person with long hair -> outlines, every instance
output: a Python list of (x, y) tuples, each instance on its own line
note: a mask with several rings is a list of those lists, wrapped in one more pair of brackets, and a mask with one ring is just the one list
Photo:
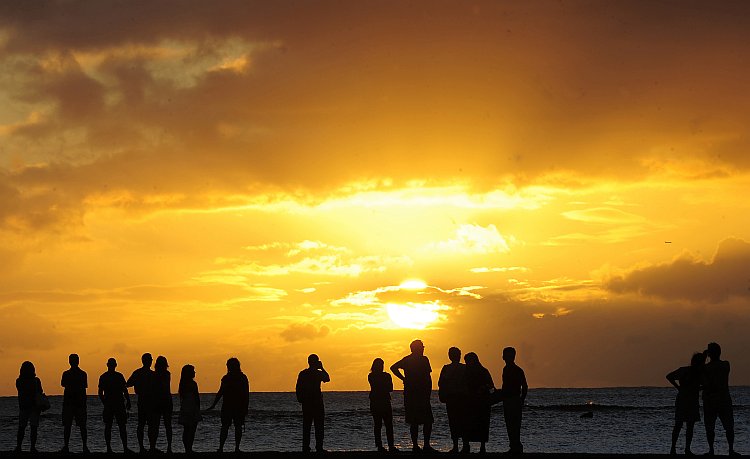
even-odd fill
[(390, 393), (393, 391), (393, 384), (391, 374), (384, 371), (384, 361), (380, 358), (375, 358), (371, 367), (371, 371), (368, 376), (368, 381), (371, 389), (369, 394), (370, 406), (370, 411), (373, 418), (375, 442), (378, 451), (382, 453), (386, 451), (382, 443), (382, 425), (385, 424), (386, 435), (390, 453), (398, 451), (394, 444), (393, 421), (391, 401)]
[(470, 441), (480, 442), (480, 453), (486, 453), (486, 442), (488, 441), (491, 409), (490, 400), (490, 394), (494, 389), (494, 383), (490, 373), (481, 363), (476, 353), (470, 352), (464, 356), (466, 367), (465, 377), (466, 389), (466, 421), (463, 434), (463, 452), (467, 454), (470, 450)]
[(189, 364), (182, 367), (178, 390), (180, 401), (180, 409), (177, 422), (183, 426), (182, 442), (186, 453), (192, 453), (198, 422), (202, 419), (200, 409), (200, 399), (198, 386), (195, 380), (196, 373), (194, 366)]
[(154, 406), (153, 425), (149, 425), (150, 434), (148, 439), (151, 443), (150, 447), (152, 451), (156, 451), (156, 442), (158, 435), (159, 428), (162, 418), (164, 423), (167, 442), (167, 453), (172, 453), (172, 423), (173, 405), (171, 393), (171, 375), (168, 369), (169, 365), (165, 356), (158, 356), (155, 362), (154, 367), (155, 386), (154, 393)]
[(19, 376), (16, 381), (16, 387), (18, 391), (19, 417), (16, 452), (21, 452), (22, 443), (25, 435), (26, 426), (30, 424), (30, 450), (33, 454), (37, 452), (36, 446), (39, 422), (42, 409), (37, 402), (39, 398), (43, 395), (41, 380), (36, 376), (34, 364), (29, 361), (24, 361), (21, 366)]
[(681, 367), (669, 373), (666, 378), (678, 391), (675, 403), (675, 422), (672, 433), (672, 440), (670, 454), (676, 454), (676, 445), (684, 422), (686, 426), (685, 437), (685, 455), (692, 455), (691, 446), (695, 422), (700, 421), (700, 405), (699, 398), (705, 358), (704, 353), (693, 353), (690, 366)]
[(207, 410), (213, 409), (221, 398), (224, 398), (221, 410), (221, 421), (220, 442), (218, 451), (222, 452), (227, 438), (230, 425), (234, 424), (235, 440), (235, 452), (240, 452), (240, 445), (246, 417), (248, 412), (249, 398), (249, 382), (247, 377), (241, 370), (240, 362), (237, 358), (233, 357), (226, 361), (227, 370), (227, 374), (222, 377), (220, 387), (211, 406)]

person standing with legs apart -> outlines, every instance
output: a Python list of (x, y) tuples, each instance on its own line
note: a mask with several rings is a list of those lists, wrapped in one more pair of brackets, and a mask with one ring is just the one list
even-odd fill
[(507, 347), (503, 350), (502, 357), (505, 362), (505, 366), (502, 372), (502, 383), (503, 405), (504, 416), (509, 442), (509, 453), (518, 454), (523, 453), (523, 446), (520, 439), (522, 416), (522, 410), (528, 391), (528, 386), (524, 371), (515, 363), (516, 351), (513, 347)]
[[(392, 373), (404, 382), (404, 402), (406, 423), (410, 425), (410, 431), (413, 452), (420, 452), (433, 453), (437, 451), (430, 444), (431, 433), (434, 420), (430, 402), (432, 383), (430, 361), (424, 354), (424, 344), (419, 340), (414, 340), (410, 345), (411, 354), (403, 358), (391, 366)], [(419, 425), (423, 425), (423, 434), (424, 438), (423, 449), (418, 446)]]
[(450, 452), (455, 453), (459, 452), (458, 442), (463, 436), (463, 431), (465, 422), (466, 408), (465, 404), (466, 400), (466, 365), (461, 362), (461, 350), (456, 347), (451, 347), (448, 351), (448, 356), (451, 363), (444, 365), (440, 373), (438, 384), (440, 401), (445, 403), (453, 446)]
[(87, 374), (79, 368), (79, 356), (76, 354), (70, 354), (69, 359), (70, 369), (63, 372), (60, 385), (64, 388), (63, 401), (62, 418), (64, 430), (64, 445), (61, 451), (63, 453), (69, 453), (69, 443), (73, 421), (75, 420), (76, 424), (79, 428), (83, 447), (83, 452), (88, 454), (87, 439), (87, 429), (86, 425), (87, 417), (87, 397), (86, 393), (87, 385)]
[[(137, 396), (137, 437), (139, 445), (139, 452), (144, 454), (144, 434), (146, 423), (151, 427), (154, 423), (154, 403), (156, 382), (154, 373), (151, 369), (153, 359), (150, 353), (144, 353), (141, 358), (142, 362), (142, 367), (134, 371), (128, 379), (126, 383), (127, 387), (133, 387)], [(149, 444), (155, 444), (155, 437), (152, 442), (153, 429), (149, 427)]]
[(729, 381), (730, 365), (728, 361), (721, 359), (721, 348), (718, 343), (713, 342), (708, 344), (704, 354), (709, 358), (709, 362), (704, 365), (703, 388), (703, 396), (704, 414), (706, 435), (709, 447), (708, 455), (714, 455), (715, 428), (716, 418), (720, 420), (725, 430), (730, 456), (740, 455), (734, 449), (734, 422), (732, 401), (729, 389)]
[(704, 353), (696, 353), (691, 357), (691, 366), (681, 367), (669, 373), (666, 378), (678, 391), (675, 404), (675, 422), (672, 434), (672, 440), (670, 454), (677, 455), (676, 446), (683, 423), (686, 423), (686, 432), (685, 455), (692, 455), (691, 446), (695, 422), (700, 421), (700, 405), (699, 400), (701, 385), (701, 380), (705, 358)]
[(198, 422), (202, 419), (200, 411), (200, 397), (197, 384), (194, 379), (196, 375), (194, 365), (184, 365), (181, 371), (181, 375), (179, 383), (180, 410), (177, 422), (183, 426), (183, 433), (182, 440), (186, 453), (192, 453)]
[(310, 436), (313, 423), (315, 427), (316, 452), (325, 452), (323, 447), (324, 435), (324, 424), (325, 414), (321, 388), (321, 383), (326, 383), (330, 381), (330, 377), (319, 358), (315, 353), (308, 356), (308, 368), (303, 370), (299, 373), (296, 385), (296, 397), (302, 408), (303, 416), (303, 452), (310, 452)]
[(30, 453), (38, 453), (36, 446), (40, 416), (42, 411), (49, 408), (48, 402), (42, 407), (39, 402), (44, 396), (40, 379), (36, 376), (34, 365), (29, 361), (24, 361), (20, 368), (19, 376), (16, 381), (16, 386), (18, 393), (18, 398), (19, 408), (16, 453), (21, 453), (26, 426), (30, 424)]
[(376, 447), (379, 452), (385, 452), (386, 450), (382, 444), (382, 425), (385, 424), (386, 434), (388, 444), (390, 452), (394, 453), (398, 451), (394, 444), (393, 421), (391, 401), (390, 393), (394, 390), (391, 375), (384, 371), (384, 361), (380, 358), (375, 358), (371, 367), (371, 371), (368, 377), (370, 388), (369, 398), (370, 402), (370, 411), (373, 418), (374, 432)]
[(227, 360), (226, 364), (227, 370), (227, 374), (222, 377), (220, 387), (211, 406), (207, 410), (211, 410), (216, 406), (219, 400), (223, 397), (223, 401), (221, 411), (221, 421), (220, 442), (218, 452), (223, 452), (224, 445), (228, 436), (228, 432), (230, 425), (234, 424), (235, 442), (235, 452), (240, 452), (240, 445), (244, 428), (245, 420), (248, 412), (249, 402), (249, 382), (247, 376), (242, 372), (240, 362), (237, 358), (233, 357)]
[(123, 448), (123, 452), (128, 453), (132, 452), (127, 446), (127, 434), (126, 427), (127, 415), (126, 410), (130, 409), (131, 403), (124, 376), (120, 373), (116, 371), (117, 363), (114, 358), (108, 358), (107, 365), (108, 370), (100, 376), (98, 386), (98, 395), (103, 405), (103, 419), (105, 426), (104, 434), (107, 452), (112, 454), (111, 441), (111, 432), (114, 419), (117, 421), (120, 436)]

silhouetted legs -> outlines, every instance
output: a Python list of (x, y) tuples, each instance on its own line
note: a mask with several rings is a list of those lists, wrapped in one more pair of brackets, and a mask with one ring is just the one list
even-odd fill
[[(242, 431), (244, 424), (244, 414), (240, 415), (235, 415), (232, 413), (222, 413), (222, 424), (220, 434), (220, 439), (219, 452), (223, 452), (224, 445), (227, 439), (229, 427), (234, 423), (235, 443), (235, 452), (240, 452), (240, 445), (242, 437)], [(194, 435), (195, 431), (193, 431), (193, 439)]]
[(734, 442), (734, 429), (733, 410), (731, 405), (718, 407), (712, 405), (706, 404), (704, 399), (704, 409), (705, 425), (707, 441), (709, 446), (709, 450), (707, 454), (714, 455), (715, 427), (717, 416), (725, 430), (730, 455), (737, 455), (733, 448)]
[(21, 450), (23, 440), (25, 436), (25, 432), (26, 426), (30, 424), (30, 451), (35, 453), (37, 451), (35, 446), (37, 441), (38, 424), (40, 415), (39, 411), (31, 410), (21, 410), (19, 414), (19, 422), (17, 434), (17, 443), (16, 452), (20, 452)]
[(523, 446), (520, 440), (521, 425), (522, 417), (522, 402), (520, 398), (509, 398), (504, 400), (503, 404), (504, 416), (509, 442), (510, 452), (515, 453), (523, 453)]
[[(183, 429), (182, 440), (186, 453), (193, 453), (193, 446), (195, 438), (198, 422), (191, 422), (183, 424)], [(226, 435), (223, 439), (226, 440)]]
[(464, 421), (465, 423), (464, 414), (465, 410), (462, 402), (446, 402), (446, 409), (448, 418), (451, 437), (453, 444), (452, 453), (458, 452), (458, 445), (459, 439), (462, 437)]
[[(432, 427), (432, 423), (425, 423), (423, 426), (423, 449), (426, 451), (431, 451), (432, 449), (430, 442)], [(413, 451), (418, 451), (419, 449), (418, 442), (419, 424), (410, 424), (410, 434), (412, 441), (413, 447)]]
[(112, 453), (113, 451), (111, 447), (111, 434), (113, 422), (116, 418), (123, 448), (123, 452), (129, 452), (127, 445), (126, 416), (124, 409), (118, 410), (117, 409), (113, 410), (106, 407), (104, 409), (104, 419), (105, 427), (104, 434), (107, 451), (108, 453)]
[(62, 418), (63, 416), (64, 436), (64, 445), (62, 449), (63, 453), (69, 451), (69, 442), (74, 419), (79, 428), (84, 452), (88, 452), (87, 442), (86, 415), (86, 406), (77, 406), (73, 404), (64, 404)]
[(172, 453), (172, 412), (171, 407), (167, 410), (156, 412), (153, 416), (152, 422), (149, 422), (149, 435), (150, 449), (155, 450), (161, 421), (163, 418), (167, 442), (167, 452)]
[[(695, 421), (686, 421), (686, 433), (685, 431), (686, 438), (685, 455), (692, 455), (691, 446), (693, 435)], [(676, 421), (672, 433), (672, 444), (670, 454), (676, 454), (676, 446), (683, 423), (683, 421)]]
[(324, 431), (324, 424), (325, 414), (323, 402), (321, 401), (306, 402), (302, 404), (303, 418), (303, 451), (310, 451), (310, 436), (313, 423), (315, 428), (316, 451), (323, 451)]
[(388, 411), (373, 411), (374, 433), (376, 446), (379, 451), (383, 451), (384, 450), (382, 442), (382, 425), (385, 424), (386, 435), (389, 448), (391, 451), (395, 451), (393, 427), (392, 417), (392, 413), (389, 409)]

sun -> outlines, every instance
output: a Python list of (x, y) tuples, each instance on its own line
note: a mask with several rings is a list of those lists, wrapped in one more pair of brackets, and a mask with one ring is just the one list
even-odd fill
[(423, 290), (427, 288), (427, 284), (423, 281), (419, 279), (408, 279), (404, 281), (399, 285), (399, 289), (412, 290)]
[(436, 304), (410, 303), (405, 304), (389, 303), (386, 306), (386, 310), (391, 321), (400, 327), (412, 329), (424, 329), (439, 318), (439, 308)]

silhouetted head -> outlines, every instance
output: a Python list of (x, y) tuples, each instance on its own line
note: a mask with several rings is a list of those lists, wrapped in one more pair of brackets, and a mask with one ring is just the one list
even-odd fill
[(236, 357), (232, 357), (227, 360), (226, 364), (228, 372), (239, 372), (241, 371), (241, 367), (240, 362)]
[(310, 368), (315, 368), (320, 360), (318, 355), (316, 354), (310, 354), (307, 360)]
[(413, 355), (414, 354), (419, 355), (423, 355), (425, 346), (421, 340), (415, 340), (410, 343), (410, 349)]
[(516, 355), (516, 351), (515, 348), (511, 347), (507, 347), (503, 349), (502, 356), (503, 360), (507, 363), (513, 363), (515, 359)]
[(117, 366), (117, 362), (115, 358), (110, 358), (107, 360), (107, 364), (106, 364), (108, 369), (114, 371), (114, 370)]
[(375, 358), (373, 361), (371, 368), (371, 372), (379, 373), (384, 371), (384, 363), (383, 359), (379, 358)]
[(721, 348), (719, 344), (715, 342), (712, 342), (707, 345), (706, 353), (708, 356), (712, 361), (721, 359), (720, 358), (721, 352)]
[(451, 347), (448, 351), (448, 356), (450, 360), (450, 361), (455, 363), (460, 362), (461, 356), (461, 351), (459, 348), (455, 347)]
[(143, 366), (147, 368), (150, 368), (152, 364), (153, 360), (153, 359), (150, 353), (144, 353), (141, 358)]
[(35, 368), (32, 362), (28, 361), (24, 361), (21, 366), (19, 376), (21, 378), (32, 378), (36, 376), (35, 372)]
[(181, 372), (181, 379), (192, 380), (195, 376), (195, 369), (193, 365), (187, 364), (182, 367)]
[(705, 363), (706, 357), (704, 353), (699, 353), (697, 352), (692, 355), (691, 362), (691, 366), (695, 367), (703, 365)]
[(69, 355), (69, 362), (70, 366), (74, 368), (79, 366), (79, 361), (80, 363), (79, 356), (76, 354), (74, 353)]
[(158, 356), (155, 362), (154, 369), (161, 372), (166, 371), (169, 366), (166, 357), (162, 356)]
[(473, 366), (481, 364), (480, 363), (479, 359), (477, 354), (473, 352), (468, 352), (464, 357), (464, 359), (465, 363), (469, 366)]

